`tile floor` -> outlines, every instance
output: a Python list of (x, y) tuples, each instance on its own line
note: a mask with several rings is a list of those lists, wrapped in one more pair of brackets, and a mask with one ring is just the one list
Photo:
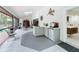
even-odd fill
[[(38, 51), (37, 51), (33, 49), (26, 47), (25, 47), (20, 44), (21, 40), (21, 39), (14, 40), (14, 38), (9, 38), (4, 44), (0, 46), (0, 52), (40, 52)], [(55, 45), (51, 47), (43, 50), (41, 52), (67, 52), (67, 51), (60, 47), (61, 46)], [(20, 33), (21, 32), (25, 32), (23, 33), (28, 32), (33, 30), (31, 29), (27, 29), (27, 31), (25, 31), (21, 29)]]
[(70, 37), (67, 37), (67, 40), (66, 41), (73, 46), (79, 49), (79, 33), (75, 34)]

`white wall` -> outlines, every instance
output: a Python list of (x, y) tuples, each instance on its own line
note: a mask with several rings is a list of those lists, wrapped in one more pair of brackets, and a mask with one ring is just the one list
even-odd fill
[(19, 23), (21, 23), (21, 28), (23, 25), (23, 19), (21, 17), (19, 20)]
[[(54, 21), (59, 22), (60, 30), (60, 40), (64, 41), (65, 42), (67, 38), (67, 23), (66, 19), (67, 13), (66, 15), (67, 10), (72, 9), (70, 8), (75, 8), (73, 7), (64, 7), (66, 6), (61, 7), (57, 6), (59, 7), (55, 6), (57, 7), (44, 7), (36, 13), (34, 14), (34, 18), (37, 17), (35, 18), (40, 18), (40, 16), (43, 16), (44, 18), (43, 22), (44, 21), (48, 22), (52, 21), (53, 22)], [(49, 8), (51, 8), (55, 10), (55, 12), (54, 16), (49, 16), (47, 15)], [(44, 24), (40, 21), (39, 20), (39, 25), (43, 26), (42, 25)]]
[(69, 16), (69, 23), (75, 24), (79, 24), (79, 16), (75, 15), (73, 16)]
[[(40, 10), (37, 12), (35, 16), (37, 17), (35, 18), (39, 18), (39, 25), (42, 26), (43, 26), (43, 22), (55, 22), (53, 21), (61, 23), (60, 22), (61, 19), (58, 17), (60, 17), (61, 9), (63, 7), (59, 7), (55, 6), (57, 7), (44, 7)], [(49, 9), (52, 8), (52, 10), (55, 10), (54, 16), (50, 15), (48, 15)], [(40, 21), (40, 16), (43, 16), (43, 21)]]

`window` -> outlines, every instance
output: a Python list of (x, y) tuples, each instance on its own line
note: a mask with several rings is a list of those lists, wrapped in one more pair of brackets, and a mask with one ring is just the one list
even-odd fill
[(6, 15), (2, 13), (0, 13), (0, 29), (12, 26), (12, 17)]

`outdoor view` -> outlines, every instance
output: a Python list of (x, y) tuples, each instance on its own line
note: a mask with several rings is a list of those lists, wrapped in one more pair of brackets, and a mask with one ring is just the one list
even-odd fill
[(0, 29), (8, 27), (12, 25), (12, 18), (2, 13), (0, 13)]

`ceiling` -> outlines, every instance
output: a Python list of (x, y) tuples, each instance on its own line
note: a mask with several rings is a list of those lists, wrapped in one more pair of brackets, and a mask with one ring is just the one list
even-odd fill
[(74, 7), (76, 8), (73, 8), (67, 11), (68, 14), (73, 15), (79, 15), (79, 7)]
[[(25, 18), (27, 16), (28, 17), (28, 16), (31, 16), (34, 15), (38, 11), (41, 10), (43, 8), (48, 6), (2, 6), (11, 13), (17, 17), (19, 18)], [(79, 11), (79, 7), (73, 8), (67, 11), (76, 10), (76, 11)], [(33, 13), (27, 14), (26, 16), (25, 12), (32, 12)], [(65, 9), (69, 7), (63, 7)], [(72, 13), (72, 12), (69, 12)], [(61, 9), (59, 8), (59, 9)], [(51, 6), (52, 7), (52, 6)], [(55, 7), (56, 7), (56, 6)], [(57, 7), (58, 8), (58, 7)], [(70, 8), (70, 7), (69, 8)], [(75, 13), (75, 12), (74, 13)]]
[[(16, 16), (20, 18), (22, 18), (29, 15), (31, 16), (33, 14), (37, 11), (41, 9), (42, 8), (44, 7), (42, 6), (4, 6), (4, 8)], [(26, 14), (28, 15), (23, 14), (26, 12), (33, 12), (30, 14)]]

